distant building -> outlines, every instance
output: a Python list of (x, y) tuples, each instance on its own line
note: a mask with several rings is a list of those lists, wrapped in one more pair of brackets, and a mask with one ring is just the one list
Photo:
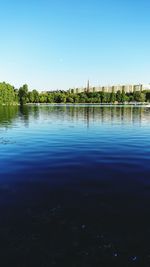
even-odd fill
[(88, 79), (87, 86), (87, 92), (90, 92), (90, 84)]
[(121, 91), (119, 92), (125, 91), (125, 93), (131, 93), (135, 91), (139, 91), (150, 90), (150, 84), (135, 84), (119, 85), (104, 86), (100, 86), (94, 87), (90, 86), (90, 84), (89, 80), (88, 80), (86, 88), (82, 87), (78, 88), (69, 89), (69, 92), (75, 93), (90, 92), (110, 92), (108, 93), (114, 92)]

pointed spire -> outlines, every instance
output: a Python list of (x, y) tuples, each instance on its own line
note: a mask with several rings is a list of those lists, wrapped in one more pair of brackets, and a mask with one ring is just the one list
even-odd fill
[(90, 90), (90, 83), (88, 79), (87, 86), (87, 92), (91, 91)]

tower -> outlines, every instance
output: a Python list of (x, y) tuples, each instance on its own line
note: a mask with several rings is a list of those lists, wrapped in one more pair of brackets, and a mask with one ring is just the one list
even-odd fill
[(91, 91), (90, 90), (90, 84), (88, 79), (87, 86), (87, 92)]

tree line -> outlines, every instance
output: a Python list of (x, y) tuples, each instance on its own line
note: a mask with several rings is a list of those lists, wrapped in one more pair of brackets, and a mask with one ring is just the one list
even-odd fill
[(28, 85), (24, 85), (18, 89), (14, 88), (15, 87), (11, 85), (4, 82), (0, 84), (0, 104), (19, 104), (23, 105), (29, 103), (113, 103), (115, 104), (120, 103), (145, 102), (150, 102), (150, 91), (135, 91), (131, 93), (127, 93), (123, 90), (116, 93), (113, 91), (110, 93), (104, 91), (100, 92), (91, 92), (73, 93), (68, 91), (64, 91), (60, 90), (56, 91), (39, 92), (36, 90), (28, 91)]
[(13, 104), (18, 103), (18, 93), (16, 89), (11, 85), (4, 82), (2, 83), (0, 83), (0, 104)]

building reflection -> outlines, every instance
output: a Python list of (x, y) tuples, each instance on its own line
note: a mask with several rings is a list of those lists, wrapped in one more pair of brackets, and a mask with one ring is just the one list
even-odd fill
[(55, 123), (56, 120), (60, 120), (61, 124), (66, 121), (69, 121), (73, 123), (79, 123), (85, 125), (89, 128), (96, 123), (107, 124), (135, 124), (139, 123), (141, 125), (149, 123), (150, 119), (150, 108), (146, 107), (126, 106), (109, 106), (87, 105), (45, 105), (37, 106), (31, 105), (33, 106), (26, 106), (22, 107), (14, 106), (8, 106), (10, 107), (2, 106), (0, 108), (0, 123), (1, 127), (4, 126), (8, 127), (15, 122), (15, 120), (19, 118), (24, 123), (27, 128), (32, 120), (41, 120), (41, 122), (45, 120), (50, 120)]

